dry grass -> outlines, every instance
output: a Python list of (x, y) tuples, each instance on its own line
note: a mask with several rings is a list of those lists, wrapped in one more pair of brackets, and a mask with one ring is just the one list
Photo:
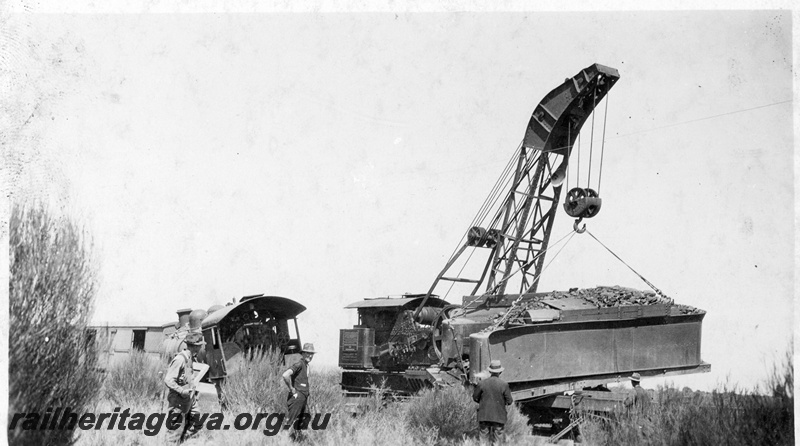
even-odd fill
[(607, 420), (595, 419), (582, 425), (582, 432), (585, 443), (595, 445), (746, 445), (794, 445), (793, 380), (793, 368), (790, 352), (783, 364), (776, 367), (767, 382), (767, 393), (737, 389), (729, 385), (711, 393), (683, 391), (670, 387), (659, 388), (655, 393), (654, 403), (648, 413), (630, 413), (623, 411), (610, 414)]
[(154, 401), (159, 401), (165, 388), (163, 378), (168, 364), (163, 360), (155, 358), (140, 350), (133, 350), (126, 358), (110, 367), (105, 377), (102, 389), (102, 394), (104, 398), (119, 406), (125, 405), (142, 406)]
[(284, 370), (281, 357), (277, 352), (271, 350), (257, 355), (251, 361), (239, 361), (229, 371), (229, 377), (223, 385), (223, 392), (228, 408), (240, 412), (282, 412), (286, 410), (286, 403), (285, 399), (286, 389), (280, 377)]
[[(645, 414), (620, 412), (609, 414), (605, 420), (595, 418), (584, 423), (582, 430), (584, 443), (590, 445), (732, 445), (793, 444), (792, 375), (790, 371), (774, 374), (781, 379), (772, 381), (773, 396), (768, 398), (751, 392), (737, 392), (727, 389), (711, 394), (663, 388), (655, 392), (652, 411)], [(308, 431), (304, 445), (344, 445), (348, 446), (380, 444), (386, 446), (413, 444), (428, 445), (477, 445), (475, 416), (476, 407), (467, 388), (457, 387), (423, 391), (418, 397), (405, 402), (380, 399), (381, 389), (375, 389), (378, 397), (366, 400), (359, 416), (352, 416), (346, 409), (339, 389), (340, 369), (316, 367), (311, 377), (312, 393), (310, 408), (312, 413), (331, 413), (330, 421), (324, 430)], [(273, 358), (265, 357), (254, 361), (244, 371), (229, 381), (229, 388), (238, 390), (232, 408), (223, 412), (227, 425), (241, 412), (281, 412), (285, 390), (279, 379), (264, 379), (279, 376), (284, 367)], [(202, 445), (294, 444), (283, 429), (274, 435), (265, 435), (266, 424), (263, 420), (257, 429), (239, 430), (204, 430), (189, 444)], [(126, 444), (155, 444), (163, 440), (164, 432), (154, 437), (145, 436), (141, 431), (93, 430), (82, 432), (79, 441), (81, 445)], [(530, 438), (526, 417), (512, 406), (506, 428), (509, 444), (544, 444), (543, 438)], [(165, 411), (155, 400), (138, 407), (145, 413)], [(96, 408), (100, 411), (111, 412), (116, 404), (107, 399)], [(202, 407), (203, 412), (217, 411), (217, 407)]]

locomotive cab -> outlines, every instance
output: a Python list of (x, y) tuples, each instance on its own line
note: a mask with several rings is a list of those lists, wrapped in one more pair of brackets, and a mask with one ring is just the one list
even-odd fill
[(227, 377), (228, 371), (235, 363), (244, 359), (252, 359), (255, 355), (272, 350), (279, 351), (287, 362), (295, 355), (299, 356), (301, 344), (296, 317), (307, 308), (291, 299), (275, 296), (256, 295), (243, 297), (238, 304), (226, 306), (211, 313), (202, 322), (202, 331), (206, 344), (205, 349), (206, 361), (209, 366), (208, 376), (214, 383)]

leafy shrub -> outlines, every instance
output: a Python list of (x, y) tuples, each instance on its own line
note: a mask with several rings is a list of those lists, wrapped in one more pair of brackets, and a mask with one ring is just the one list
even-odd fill
[(437, 428), (439, 437), (446, 439), (454, 439), (461, 438), (477, 427), (476, 420), (476, 406), (467, 390), (460, 386), (454, 386), (441, 389), (425, 389), (414, 399), (409, 404), (407, 415), (409, 426), (425, 428)]
[(529, 424), (529, 418), (518, 409), (517, 405), (512, 405), (508, 411), (508, 419), (505, 428), (505, 433), (508, 438), (517, 441), (531, 434), (532, 430), (531, 426)]
[[(96, 291), (95, 266), (91, 258), (88, 237), (72, 222), (65, 218), (56, 218), (40, 204), (25, 208), (14, 203), (9, 220), (9, 244), (10, 266), (9, 289), (9, 417), (18, 412), (44, 414), (47, 408), (68, 407), (74, 412), (82, 412), (97, 394), (102, 378), (96, 366), (97, 356), (94, 344), (88, 340), (86, 328), (91, 317)], [(9, 444), (65, 444), (70, 443), (73, 432), (69, 430), (21, 430), (18, 422), (17, 428), (8, 432)]]
[[(477, 404), (473, 401), (471, 391), (461, 386), (454, 386), (441, 389), (428, 389), (424, 390), (408, 404), (406, 420), (411, 427), (423, 429), (437, 429), (439, 439), (448, 440), (462, 439), (466, 436), (477, 436)], [(512, 405), (508, 412), (508, 420), (506, 424), (506, 435), (512, 442), (531, 432), (528, 426), (528, 418), (518, 410), (516, 406)]]

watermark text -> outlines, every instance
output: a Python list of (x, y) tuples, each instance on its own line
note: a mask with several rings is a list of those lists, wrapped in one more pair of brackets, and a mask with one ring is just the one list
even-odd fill
[[(49, 408), (43, 412), (14, 413), (9, 422), (9, 430), (19, 429), (24, 430), (93, 430), (141, 430), (146, 436), (156, 436), (165, 426), (169, 431), (183, 427), (184, 415), (180, 413), (151, 413), (133, 412), (128, 408), (122, 410), (118, 406), (112, 412), (96, 413), (88, 412), (80, 414), (68, 408)], [(302, 414), (290, 425), (284, 423), (285, 413), (240, 413), (235, 415), (232, 423), (226, 423), (224, 414), (218, 413), (200, 413), (190, 418), (189, 422), (208, 430), (257, 430), (263, 428), (264, 435), (271, 436), (276, 435), (281, 429), (312, 430), (326, 430), (332, 413)]]

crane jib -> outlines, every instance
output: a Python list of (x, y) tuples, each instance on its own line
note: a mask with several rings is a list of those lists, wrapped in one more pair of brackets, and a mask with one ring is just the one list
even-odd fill
[(545, 96), (535, 109), (529, 122), (523, 142), (523, 147), (536, 149), (546, 152), (554, 152), (567, 156), (579, 133), (580, 129), (595, 107), (603, 98), (620, 77), (616, 69), (597, 64), (588, 67), (553, 90)]
[[(512, 275), (520, 273), (519, 292), (536, 292), (561, 192), (562, 174), (566, 171), (573, 144), (577, 138), (584, 123), (619, 78), (618, 70), (594, 63), (548, 93), (536, 107), (528, 124), (518, 157), (518, 166), (510, 192), (494, 221), (500, 222), (500, 233), (509, 235), (497, 244), (485, 270), (486, 294), (500, 295), (504, 293)], [(599, 198), (579, 198), (579, 203), (572, 201), (565, 205), (565, 210), (572, 216), (590, 217), (596, 214), (600, 205)], [(539, 243), (524, 243), (523, 240), (537, 240)], [(520, 201), (519, 196), (527, 197)]]
[[(476, 225), (468, 231), (462, 247), (456, 250), (432, 285), (427, 295), (434, 295), (439, 282), (475, 284), (469, 295), (478, 296), (500, 295), (504, 293), (512, 277), (519, 277), (519, 284), (512, 284), (522, 293), (536, 291), (561, 193), (561, 189), (572, 148), (584, 123), (620, 77), (616, 69), (594, 63), (548, 93), (535, 108), (527, 126), (524, 138), (509, 166), (505, 195), (495, 197), (496, 202), (484, 204), (484, 220), (475, 219)], [(600, 200), (591, 189), (569, 193), (564, 208), (571, 217), (588, 218), (599, 212)], [(461, 255), (470, 255), (466, 247), (489, 249), (484, 261), (472, 259), (480, 266), (481, 271), (466, 279), (453, 270)]]

